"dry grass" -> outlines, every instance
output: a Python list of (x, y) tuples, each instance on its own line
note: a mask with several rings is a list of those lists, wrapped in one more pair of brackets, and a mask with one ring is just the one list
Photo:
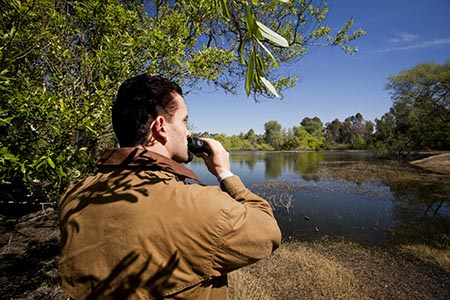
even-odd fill
[(370, 183), (380, 183), (387, 186), (415, 182), (447, 182), (450, 178), (447, 174), (432, 173), (424, 171), (419, 168), (405, 168), (405, 165), (399, 162), (394, 161), (390, 162), (386, 161), (382, 163), (376, 164), (375, 163), (369, 164), (365, 162), (352, 161), (348, 162), (324, 163), (329, 167), (318, 170), (322, 179), (326, 178), (336, 180), (344, 180), (360, 184), (369, 182)]
[(448, 174), (450, 174), (450, 153), (443, 153), (445, 154), (434, 155), (420, 160), (412, 161), (411, 164), (436, 172)]
[(424, 261), (427, 261), (438, 265), (449, 272), (450, 272), (450, 249), (438, 249), (430, 247), (426, 245), (420, 244), (414, 245), (405, 245), (401, 247), (401, 250), (406, 253), (413, 255)]
[(301, 299), (406, 299), (450, 299), (450, 272), (405, 255), (378, 249), (367, 248), (351, 243), (323, 241), (311, 243), (286, 243), (271, 257), (256, 264), (230, 274), (230, 300)]
[(241, 270), (232, 274), (230, 278), (234, 293), (231, 299), (343, 299), (361, 299), (361, 294), (364, 293), (364, 288), (355, 276), (351, 270), (328, 258), (323, 255), (312, 252), (311, 249), (297, 245), (293, 245), (283, 247), (269, 260), (264, 261), (253, 267)]

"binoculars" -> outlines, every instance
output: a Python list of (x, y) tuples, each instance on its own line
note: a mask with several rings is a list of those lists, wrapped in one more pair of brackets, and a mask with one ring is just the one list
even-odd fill
[(211, 150), (208, 145), (201, 140), (197, 138), (193, 137), (190, 137), (187, 139), (188, 143), (188, 160), (184, 163), (187, 163), (191, 162), (195, 154), (201, 153), (205, 153), (209, 155), (211, 154)]

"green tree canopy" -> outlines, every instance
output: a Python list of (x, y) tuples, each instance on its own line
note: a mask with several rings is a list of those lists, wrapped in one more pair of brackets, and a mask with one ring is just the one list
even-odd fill
[(302, 125), (308, 133), (318, 138), (323, 137), (323, 124), (320, 118), (316, 117), (312, 118), (306, 117), (301, 121), (300, 125)]
[(340, 120), (336, 118), (331, 122), (325, 124), (325, 136), (328, 143), (333, 144), (338, 143), (342, 143), (341, 131), (343, 126), (341, 121)]
[(280, 149), (282, 144), (283, 144), (283, 138), (282, 127), (280, 123), (278, 121), (272, 120), (273, 121), (269, 121), (264, 124), (265, 131), (264, 136), (264, 141), (275, 149), (278, 150)]
[[(391, 93), (393, 104), (390, 114), (395, 118), (395, 129), (394, 134), (401, 143), (397, 143), (398, 150), (418, 150), (429, 149), (446, 150), (450, 149), (450, 60), (441, 65), (434, 63), (423, 63), (402, 72), (396, 75), (390, 75), (388, 84), (385, 86)], [(384, 128), (389, 128), (389, 124), (393, 122), (386, 115), (385, 122), (378, 122), (381, 130), (385, 131)]]

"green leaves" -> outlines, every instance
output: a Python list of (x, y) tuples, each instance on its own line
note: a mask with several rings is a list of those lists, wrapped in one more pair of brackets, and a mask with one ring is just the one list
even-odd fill
[(392, 116), (395, 121), (392, 127), (393, 136), (389, 137), (381, 137), (387, 141), (394, 140), (392, 151), (399, 149), (405, 151), (429, 149), (440, 150), (450, 150), (450, 108), (449, 86), (450, 78), (450, 60), (441, 65), (433, 63), (423, 63), (395, 75), (391, 75), (386, 86), (391, 92), (393, 103), (390, 114), (385, 116), (385, 118), (377, 121), (377, 133), (380, 127), (387, 127)]
[[(139, 20), (139, 15), (119, 5), (98, 7), (97, 1), (87, 1), (74, 4), (69, 15), (62, 2), (45, 0), (37, 2), (23, 2), (20, 11), (12, 8), (5, 13), (12, 18), (5, 18), (0, 38), (9, 40), (0, 48), (2, 59), (0, 78), (1, 103), (0, 120), (0, 127), (5, 134), (0, 138), (4, 149), (0, 154), (0, 179), (18, 184), (33, 201), (47, 201), (56, 200), (66, 185), (80, 174), (92, 171), (93, 163), (103, 148), (113, 144), (105, 137), (110, 130), (109, 108), (119, 82), (130, 75), (132, 69), (139, 68), (133, 63), (134, 39), (128, 34), (142, 29), (138, 23), (128, 21)], [(3, 33), (12, 31), (11, 27), (15, 29), (13, 37)], [(88, 152), (82, 150), (85, 145), (92, 149)]]
[[(258, 53), (258, 45), (272, 61), (275, 67), (278, 68), (278, 63), (277, 61), (269, 49), (263, 44), (263, 39), (279, 47), (289, 47), (289, 44), (286, 39), (263, 24), (255, 19), (255, 17), (251, 9), (250, 5), (246, 5), (246, 21), (248, 34), (251, 38), (252, 43), (251, 50), (247, 64), (247, 69), (245, 85), (246, 94), (249, 96), (253, 86), (257, 92), (258, 91), (265, 87), (270, 93), (279, 98), (280, 96), (273, 84), (266, 78), (266, 72), (264, 57)], [(258, 1), (253, 1), (253, 5), (259, 5)], [(241, 59), (243, 57), (241, 52)]]
[(229, 12), (227, 0), (216, 0), (216, 6), (223, 17), (227, 20), (229, 20), (231, 17), (230, 10)]
[(256, 57), (256, 53), (253, 49), (252, 52), (251, 51), (249, 61), (248, 63), (246, 75), (245, 87), (247, 96), (249, 96), (251, 91), (251, 85), (254, 81), (254, 69)]
[(250, 36), (259, 40), (263, 40), (263, 36), (258, 26), (255, 18), (252, 11), (250, 6), (248, 4), (246, 7), (246, 20), (247, 28), (249, 35)]
[(261, 81), (272, 94), (277, 97), (280, 98), (280, 96), (276, 90), (276, 89), (269, 80), (268, 80), (264, 77), (260, 76), (259, 78)]
[(257, 20), (256, 23), (258, 26), (263, 37), (276, 45), (280, 47), (289, 47), (289, 44), (286, 39), (266, 26)]

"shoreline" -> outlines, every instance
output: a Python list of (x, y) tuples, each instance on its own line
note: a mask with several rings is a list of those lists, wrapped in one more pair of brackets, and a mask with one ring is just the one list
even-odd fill
[(429, 156), (425, 158), (416, 160), (409, 162), (410, 164), (421, 168), (426, 170), (443, 174), (450, 174), (450, 152), (445, 152), (447, 153), (436, 154)]

